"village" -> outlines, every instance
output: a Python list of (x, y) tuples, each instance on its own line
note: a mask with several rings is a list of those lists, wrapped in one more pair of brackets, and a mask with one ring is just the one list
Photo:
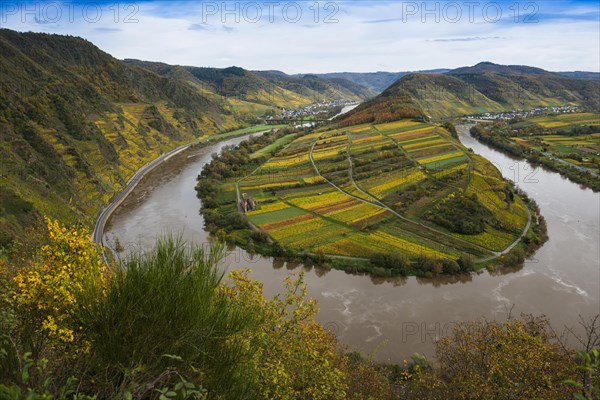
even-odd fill
[(575, 113), (580, 112), (580, 108), (576, 106), (567, 105), (565, 106), (543, 107), (537, 107), (531, 110), (514, 110), (509, 112), (495, 113), (486, 113), (466, 116), (466, 119), (492, 120), (511, 120), (517, 118), (528, 118), (551, 113), (556, 114)]
[(284, 109), (277, 115), (267, 117), (265, 122), (295, 119), (308, 119), (308, 117), (313, 117), (321, 114), (328, 113), (335, 109), (342, 108), (349, 105), (356, 104), (356, 102), (343, 99), (339, 100), (318, 102), (302, 108), (296, 109)]

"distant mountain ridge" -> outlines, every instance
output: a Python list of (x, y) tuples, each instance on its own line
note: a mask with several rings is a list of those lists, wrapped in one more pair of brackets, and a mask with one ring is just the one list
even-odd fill
[(530, 109), (541, 106), (573, 105), (596, 111), (600, 108), (600, 82), (573, 78), (529, 66), (507, 66), (484, 62), (474, 66), (455, 69), (444, 74), (410, 74), (403, 77), (375, 98), (362, 104), (350, 113), (339, 119), (338, 123), (345, 125), (369, 122), (384, 122), (402, 118), (437, 119), (489, 112), (499, 112), (517, 109)]
[(600, 72), (577, 71), (576, 71), (569, 71), (565, 72), (556, 72), (559, 74), (564, 76), (573, 78), (591, 80), (596, 81), (600, 81)]
[[(326, 78), (343, 78), (372, 89), (378, 93), (382, 92), (398, 80), (407, 75), (416, 73), (425, 74), (436, 74), (459, 73), (469, 67), (454, 69), (437, 69), (418, 71), (388, 72), (381, 71), (379, 72), (359, 73), (345, 72), (336, 73), (314, 74), (314, 75)], [(566, 77), (596, 81), (600, 81), (600, 72), (575, 71), (571, 72), (550, 72), (539, 68), (523, 66), (503, 66), (512, 68), (512, 73), (519, 69), (521, 73), (538, 74), (558, 74)], [(479, 63), (478, 72), (485, 72), (485, 70), (492, 70), (495, 64), (490, 62)]]
[(382, 92), (402, 77), (412, 73), (437, 74), (441, 74), (450, 71), (450, 69), (433, 69), (435, 70), (415, 71), (391, 72), (378, 71), (380, 72), (360, 73), (345, 72), (335, 73), (313, 74), (317, 76), (330, 79), (335, 78), (340, 78), (349, 80), (355, 83), (369, 88), (378, 93)]
[(244, 108), (250, 103), (259, 104), (270, 107), (289, 108), (305, 106), (315, 102), (343, 99), (354, 101), (361, 101), (376, 95), (374, 91), (347, 80), (334, 80), (316, 77), (293, 77), (278, 71), (250, 71), (239, 67), (217, 68), (171, 65), (155, 62), (126, 59), (125, 63), (145, 68), (165, 77), (177, 77), (209, 96), (223, 102), (231, 99), (235, 100), (234, 108)]

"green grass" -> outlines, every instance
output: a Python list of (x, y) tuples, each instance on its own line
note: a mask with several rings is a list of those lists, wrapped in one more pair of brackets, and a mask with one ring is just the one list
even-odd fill
[(270, 223), (291, 218), (301, 215), (306, 214), (307, 212), (298, 208), (294, 207), (289, 208), (285, 209), (267, 213), (255, 215), (250, 217), (250, 219), (254, 224), (259, 225)]
[(250, 158), (257, 158), (269, 155), (271, 152), (280, 147), (285, 146), (293, 141), (295, 134), (289, 134), (279, 139), (270, 145), (265, 147), (262, 149), (252, 154)]
[(262, 124), (240, 129), (222, 134), (215, 135), (220, 139), (228, 138), (242, 135), (246, 134), (259, 132), (274, 129), (282, 128), (288, 125), (281, 124), (277, 125), (272, 125)]
[(434, 162), (430, 163), (424, 165), (426, 168), (434, 170), (454, 164), (466, 162), (468, 161), (467, 157), (465, 155), (461, 155), (456, 157), (444, 160)]

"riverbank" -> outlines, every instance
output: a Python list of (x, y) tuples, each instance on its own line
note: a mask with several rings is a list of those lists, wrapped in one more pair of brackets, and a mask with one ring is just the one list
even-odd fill
[[(273, 126), (265, 130), (266, 125), (260, 125), (258, 126), (245, 128), (220, 135), (215, 135), (183, 145), (164, 154), (148, 163), (138, 170), (129, 180), (126, 184), (125, 189), (118, 193), (100, 213), (96, 221), (92, 234), (92, 240), (103, 248), (107, 248), (104, 238), (104, 233), (106, 226), (109, 222), (111, 217), (115, 211), (131, 194), (146, 176), (160, 165), (174, 157), (180, 156), (189, 149), (199, 149), (221, 141), (256, 134), (260, 134), (283, 127), (284, 125)], [(102, 256), (105, 262), (108, 262), (107, 254), (104, 251)]]
[[(583, 167), (555, 156), (546, 151), (542, 151), (534, 146), (526, 146), (508, 136), (517, 134), (509, 127), (503, 129), (496, 126), (492, 126), (477, 124), (470, 130), (470, 134), (478, 140), (496, 149), (521, 160), (525, 160), (535, 166), (540, 166), (550, 171), (558, 173), (568, 179), (587, 188), (591, 188), (594, 192), (600, 192), (600, 174), (588, 168)], [(528, 139), (522, 139), (522, 143), (530, 143), (531, 137), (527, 137)], [(506, 133), (507, 130), (512, 133)]]

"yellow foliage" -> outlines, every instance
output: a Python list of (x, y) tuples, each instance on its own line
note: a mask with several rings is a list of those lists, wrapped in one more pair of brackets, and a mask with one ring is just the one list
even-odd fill
[(510, 320), (502, 323), (482, 321), (463, 323), (455, 325), (451, 335), (443, 338), (437, 343), (437, 357), (440, 364), (439, 374), (446, 381), (444, 390), (446, 398), (461, 399), (567, 399), (572, 395), (569, 388), (561, 383), (573, 373), (570, 353), (562, 347), (546, 319), (526, 316), (525, 320)]
[(264, 298), (261, 283), (249, 278), (249, 271), (234, 271), (228, 276), (233, 285), (221, 287), (224, 293), (254, 314), (262, 317), (263, 322), (258, 330), (253, 332), (245, 332), (238, 339), (258, 349), (252, 362), (260, 392), (259, 398), (287, 400), (298, 399), (329, 400), (346, 399), (346, 383), (347, 369), (345, 357), (338, 350), (336, 337), (312, 319), (318, 310), (315, 301), (306, 297), (306, 288), (302, 274), (296, 280), (286, 276), (286, 291), (269, 301)]
[[(50, 242), (41, 248), (41, 259), (30, 268), (19, 272), (15, 277), (16, 291), (13, 296), (16, 305), (26, 327), (46, 337), (55, 344), (74, 344), (81, 328), (77, 322), (77, 312), (87, 305), (82, 296), (87, 289), (104, 287), (106, 276), (106, 266), (101, 260), (98, 249), (90, 240), (89, 232), (84, 229), (68, 229), (60, 225), (58, 221), (46, 219)], [(100, 289), (97, 293), (103, 293)]]

